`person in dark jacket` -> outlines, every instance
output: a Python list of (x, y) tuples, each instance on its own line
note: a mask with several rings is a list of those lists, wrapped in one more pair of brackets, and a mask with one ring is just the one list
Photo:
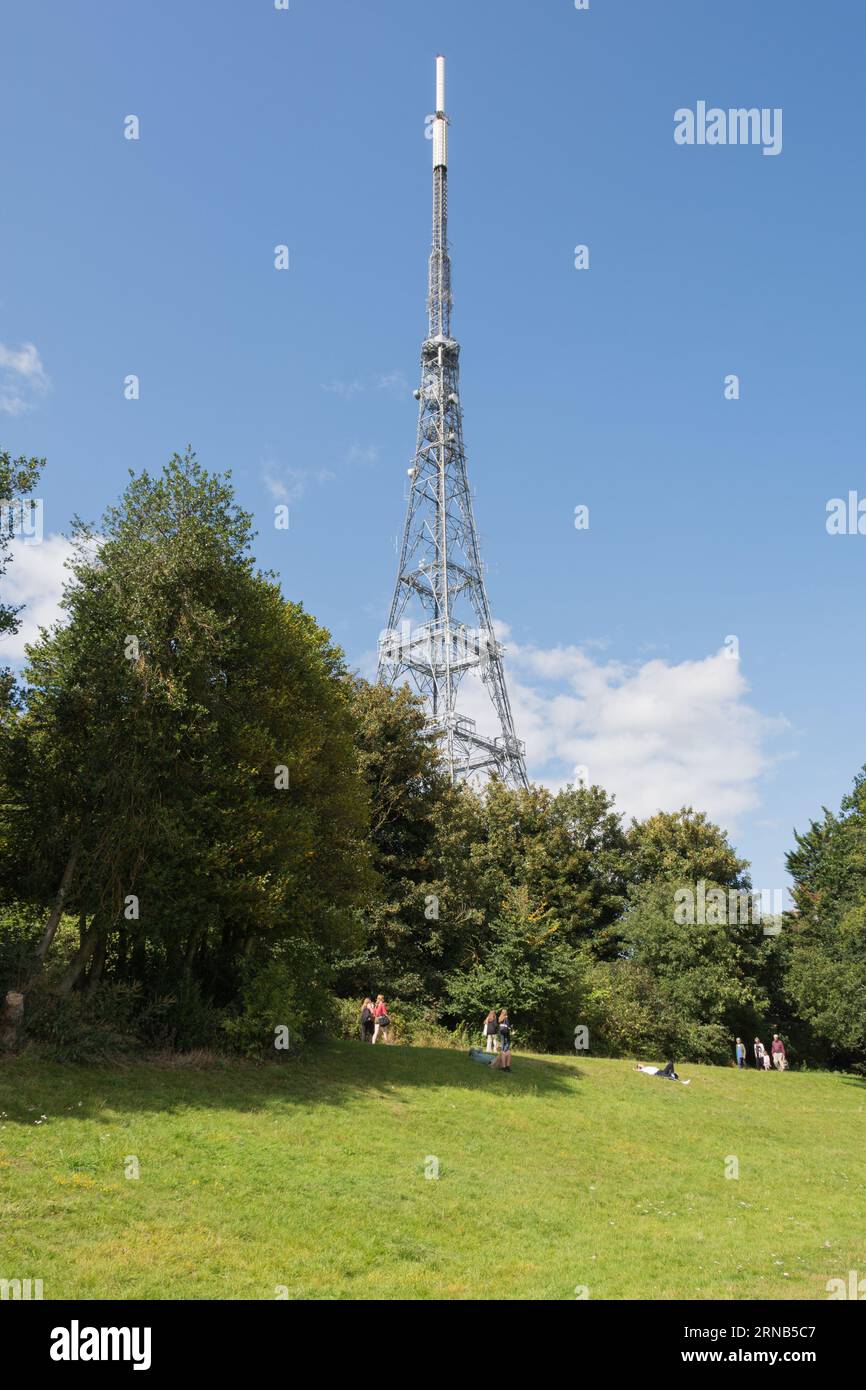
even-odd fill
[(371, 1043), (374, 1029), (373, 1005), (371, 998), (365, 998), (363, 1002), (360, 1018), (360, 1041), (363, 1043)]
[(510, 1052), (510, 1034), (511, 1030), (508, 1012), (506, 1009), (502, 1009), (499, 1014), (498, 1021), (500, 1045), (500, 1052)]

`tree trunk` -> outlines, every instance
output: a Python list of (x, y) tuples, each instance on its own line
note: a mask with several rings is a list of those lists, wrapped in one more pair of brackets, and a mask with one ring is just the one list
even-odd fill
[(72, 847), (65, 867), (54, 903), (46, 923), (36, 954), (38, 968), (42, 967), (57, 930), (74, 873), (80, 849), (80, 840), (76, 839)]
[(86, 934), (82, 943), (57, 985), (57, 993), (65, 995), (70, 993), (82, 975), (89, 959), (99, 940), (100, 929), (93, 918), (90, 929)]
[(107, 932), (99, 937), (94, 950), (93, 957), (84, 996), (88, 999), (92, 997), (98, 987), (101, 978), (106, 956), (107, 940)]
[(23, 1018), (24, 1004), (24, 994), (17, 992), (11, 991), (6, 994), (2, 1014), (0, 1018), (0, 1049), (14, 1050), (17, 1045), (20, 1026)]
[(119, 980), (124, 980), (126, 973), (127, 949), (127, 943), (128, 939), (126, 930), (122, 924), (118, 927), (117, 954), (117, 976)]
[(195, 927), (191, 933), (186, 948), (184, 962), (184, 975), (189, 975), (196, 955), (204, 929), (203, 927)]

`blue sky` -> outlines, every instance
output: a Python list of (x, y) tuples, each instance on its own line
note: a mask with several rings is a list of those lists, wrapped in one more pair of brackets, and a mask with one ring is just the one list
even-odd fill
[[(5, 449), (46, 456), (45, 534), (59, 537), (75, 512), (95, 519), (124, 486), (127, 469), (155, 468), (190, 441), (208, 468), (229, 469), (260, 530), (257, 553), (365, 670), (386, 617), (412, 447), (430, 219), (430, 145), (424, 138), (437, 50), (448, 56), (450, 230), (466, 441), (493, 611), (508, 633), (517, 732), (527, 740), (531, 773), (558, 786), (581, 763), (635, 813), (692, 800), (730, 828), (760, 887), (784, 884), (783, 853), (823, 802), (835, 807), (864, 761), (862, 590), (866, 537), (827, 535), (826, 502), (865, 485), (863, 459), (862, 89), (863, 11), (844, 3), (593, 0), (585, 13), (568, 1), (293, 0), (285, 13), (268, 0), (66, 4), (8, 2), (2, 22), (3, 217), (0, 221), (0, 438)], [(674, 144), (674, 110), (708, 105), (783, 108), (783, 151)], [(19, 554), (8, 578), (35, 618), (52, 613), (63, 542), (51, 540)], [(273, 529), (273, 505), (290, 500), (290, 531)], [(740, 375), (740, 400), (724, 400), (725, 374)], [(273, 269), (275, 244), (290, 246), (290, 270)], [(573, 269), (575, 244), (590, 246), (590, 270)], [(124, 400), (123, 379), (140, 376), (141, 399)], [(590, 506), (589, 531), (573, 528), (575, 505)], [(126, 115), (140, 117), (140, 140), (122, 138)], [(740, 661), (722, 655), (726, 636), (738, 637)]]

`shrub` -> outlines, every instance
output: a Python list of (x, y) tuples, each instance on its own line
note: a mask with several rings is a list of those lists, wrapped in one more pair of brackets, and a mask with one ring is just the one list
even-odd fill
[(182, 978), (176, 982), (170, 993), (158, 998), (144, 1007), (136, 1027), (137, 1035), (144, 1045), (158, 1049), (182, 1052), (204, 1048), (209, 1049), (215, 1048), (225, 1041), (222, 1029), (223, 1011), (204, 998), (197, 980)]
[[(0, 994), (23, 988), (32, 977), (36, 968), (36, 950), (42, 934), (43, 926), (38, 914), (28, 905), (13, 903), (0, 908)], [(76, 918), (65, 913), (60, 920), (45, 975), (45, 979), (52, 979), (62, 974), (68, 960), (78, 946), (78, 924)]]
[[(100, 987), (89, 1000), (79, 994), (59, 995), (46, 986), (35, 989), (27, 996), (24, 1020), (24, 1037), (37, 1043), (49, 1059), (62, 1062), (87, 1063), (116, 1058), (133, 1050), (140, 1044), (136, 1024), (142, 1018), (141, 991), (139, 984), (113, 984)], [(150, 1005), (151, 1011), (159, 1005)]]
[(332, 1026), (334, 1036), (345, 1039), (359, 1040), (360, 1016), (363, 1001), (359, 999), (335, 999), (334, 1004)]
[(589, 996), (587, 1002), (585, 1022), (589, 1030), (589, 1051), (595, 1054), (632, 1057), (661, 1055), (667, 1045), (667, 1024), (655, 982), (650, 972), (628, 960), (594, 963), (589, 970)]
[(296, 942), (283, 958), (272, 961), (254, 970), (241, 990), (241, 1006), (238, 1012), (222, 1019), (221, 1029), (231, 1049), (249, 1057), (283, 1055), (276, 1048), (276, 1028), (285, 1027), (288, 1031), (289, 1052), (320, 1034), (334, 1031), (334, 1001), (328, 987), (330, 978), (313, 943)]
[(10, 990), (18, 990), (33, 972), (35, 955), (41, 932), (40, 927), (34, 922), (32, 913), (25, 912), (23, 907), (13, 905), (0, 909), (0, 997)]

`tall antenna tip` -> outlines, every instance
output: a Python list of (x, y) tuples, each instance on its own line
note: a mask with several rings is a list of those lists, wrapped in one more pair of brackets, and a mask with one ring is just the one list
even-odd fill
[(443, 54), (437, 54), (435, 59), (436, 67), (436, 113), (444, 113), (445, 107), (445, 59)]

